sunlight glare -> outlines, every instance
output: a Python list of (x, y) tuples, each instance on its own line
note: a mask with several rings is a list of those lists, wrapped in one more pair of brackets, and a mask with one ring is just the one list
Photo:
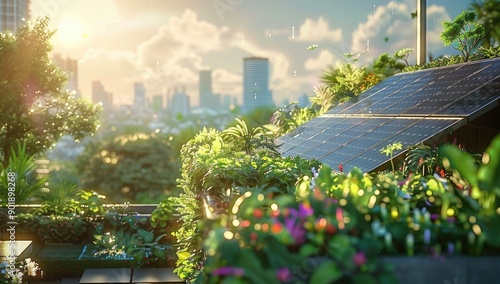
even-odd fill
[(72, 17), (65, 17), (60, 21), (59, 26), (56, 33), (59, 43), (65, 47), (73, 47), (80, 44), (88, 36), (85, 32), (85, 28), (81, 21), (76, 18)]

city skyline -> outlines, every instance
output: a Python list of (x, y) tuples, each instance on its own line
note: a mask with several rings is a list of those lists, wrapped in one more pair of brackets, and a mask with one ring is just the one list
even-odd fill
[[(319, 0), (310, 5), (299, 1), (227, 1), (223, 0), (211, 1), (190, 0), (179, 2), (168, 1), (94, 0), (84, 1), (32, 0), (31, 11), (34, 16), (50, 16), (51, 28), (59, 28), (54, 38), (55, 52), (79, 60), (79, 84), (83, 97), (90, 97), (91, 81), (100, 80), (109, 91), (114, 94), (114, 102), (120, 104), (133, 102), (133, 83), (143, 82), (149, 98), (179, 86), (186, 86), (192, 105), (198, 105), (199, 71), (211, 69), (213, 92), (223, 96), (230, 95), (242, 103), (243, 91), (243, 58), (254, 56), (269, 58), (270, 70), (269, 88), (273, 91), (274, 103), (279, 104), (285, 99), (296, 100), (305, 93), (310, 95), (319, 82), (320, 74), (331, 64), (343, 63), (342, 53), (353, 52), (366, 52), (360, 59), (359, 64), (371, 63), (379, 55), (385, 52), (392, 54), (400, 48), (415, 47), (415, 21), (410, 15), (416, 8), (416, 0), (377, 0), (358, 3)], [(434, 56), (458, 54), (454, 49), (445, 48), (439, 37), (443, 21), (452, 19), (468, 6), (471, 1), (427, 0), (428, 30), (428, 52)], [(309, 52), (306, 47), (317, 43), (320, 48)], [(415, 61), (413, 52), (409, 61)]]

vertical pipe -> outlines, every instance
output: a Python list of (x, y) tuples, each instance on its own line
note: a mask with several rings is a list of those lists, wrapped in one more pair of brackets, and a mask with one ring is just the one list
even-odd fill
[(426, 63), (426, 6), (426, 0), (417, 0), (417, 65), (421, 65)]

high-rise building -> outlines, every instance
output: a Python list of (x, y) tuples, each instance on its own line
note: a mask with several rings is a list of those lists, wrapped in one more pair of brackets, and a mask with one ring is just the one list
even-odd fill
[(202, 70), (199, 74), (199, 106), (202, 107), (209, 108), (213, 110), (218, 110), (221, 106), (221, 102), (220, 95), (213, 93), (212, 86), (211, 70)]
[(112, 107), (113, 101), (113, 97), (111, 93), (106, 91), (105, 90), (103, 84), (99, 81), (93, 81), (92, 84), (92, 103), (96, 104), (98, 103), (102, 103), (104, 111), (110, 111)]
[(164, 110), (163, 101), (163, 95), (154, 95), (152, 98), (151, 104), (151, 108), (154, 112), (158, 113)]
[(25, 21), (29, 20), (29, 8), (31, 0), (0, 0), (0, 32), (4, 32), (8, 31), (15, 32), (22, 26), (23, 26)]
[(144, 109), (146, 105), (146, 91), (143, 83), (134, 83), (134, 107), (137, 109)]
[(206, 106), (210, 104), (212, 93), (212, 87), (211, 70), (201, 70), (199, 74), (199, 105), (202, 106)]
[(183, 89), (183, 90), (179, 92), (176, 88), (174, 94), (171, 98), (169, 102), (169, 107), (170, 111), (176, 114), (188, 115), (190, 112), (190, 99), (184, 88)]
[(59, 54), (55, 54), (53, 59), (56, 66), (58, 66), (61, 70), (67, 74), (68, 78), (66, 89), (71, 92), (76, 90), (77, 97), (79, 96), (78, 83), (78, 61), (70, 58), (65, 58), (65, 59)]
[(273, 105), (271, 92), (269, 89), (269, 62), (267, 58), (255, 57), (250, 57), (248, 58), (244, 58), (243, 75), (243, 103), (242, 110), (246, 113), (258, 107)]

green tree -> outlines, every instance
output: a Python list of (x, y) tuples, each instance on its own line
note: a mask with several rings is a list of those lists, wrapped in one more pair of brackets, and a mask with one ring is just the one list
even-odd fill
[(443, 22), (443, 31), (440, 36), (446, 46), (450, 45), (457, 50), (460, 51), (463, 57), (464, 61), (468, 61), (471, 54), (478, 45), (481, 39), (485, 34), (485, 28), (480, 24), (476, 24), (475, 21), (476, 15), (470, 11), (464, 11), (451, 22), (447, 21)]
[(48, 19), (44, 18), (20, 28), (15, 35), (8, 33), (0, 33), (0, 162), (5, 166), (10, 159), (11, 148), (21, 141), (26, 142), (28, 155), (33, 155), (41, 152), (51, 147), (62, 135), (73, 135), (77, 140), (95, 132), (98, 127), (99, 107), (77, 98), (62, 89), (67, 79), (64, 73), (52, 63), (49, 57), (52, 47), (49, 41), (54, 32), (48, 29)]
[(498, 45), (500, 42), (500, 0), (474, 0), (470, 6), (470, 9), (476, 13), (478, 23), (484, 26), (484, 37), (481, 44), (484, 48), (488, 48), (492, 46)]
[(82, 187), (94, 190), (106, 196), (109, 202), (140, 202), (140, 196), (149, 202), (153, 200), (159, 201), (163, 199), (166, 194), (172, 194), (180, 168), (177, 162), (177, 155), (173, 154), (172, 147), (165, 137), (142, 134), (133, 134), (115, 137), (95, 142), (90, 142), (82, 155), (78, 157), (76, 166), (81, 178)]

